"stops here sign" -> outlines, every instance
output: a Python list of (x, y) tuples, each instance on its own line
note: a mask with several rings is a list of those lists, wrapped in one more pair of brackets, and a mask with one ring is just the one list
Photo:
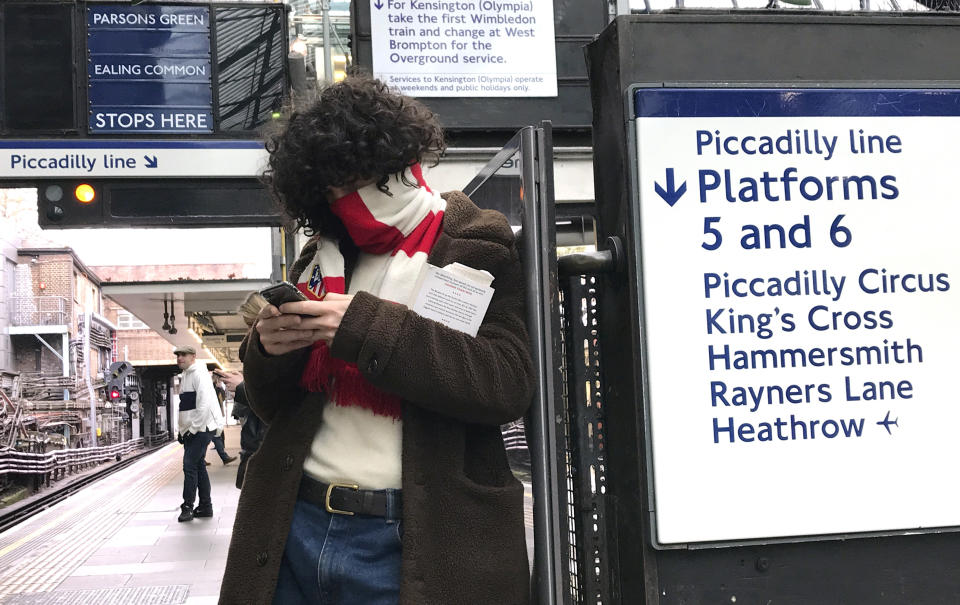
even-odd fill
[(891, 532), (960, 526), (960, 486), (945, 469), (960, 457), (960, 398), (955, 377), (960, 367), (960, 296), (960, 212), (956, 197), (956, 161), (960, 154), (960, 90), (639, 89), (635, 95), (643, 325), (646, 348), (648, 413), (656, 539), (659, 546), (865, 532)]

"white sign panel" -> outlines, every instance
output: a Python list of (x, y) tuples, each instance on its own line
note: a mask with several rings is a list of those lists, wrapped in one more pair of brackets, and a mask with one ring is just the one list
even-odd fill
[(642, 89), (635, 93), (643, 305), (656, 538), (660, 546), (850, 533), (911, 531), (960, 526), (960, 485), (946, 469), (960, 457), (960, 396), (954, 380), (960, 366), (960, 321), (960, 207), (956, 200), (956, 162), (960, 154), (960, 90), (820, 90)]
[(88, 139), (84, 140), (0, 140), (0, 178), (188, 177), (250, 177), (260, 175), (266, 166), (268, 155), (260, 141), (173, 141), (127, 140), (119, 141)]
[(370, 0), (374, 74), (391, 86), (413, 97), (552, 97), (557, 95), (553, 3), (548, 0)]

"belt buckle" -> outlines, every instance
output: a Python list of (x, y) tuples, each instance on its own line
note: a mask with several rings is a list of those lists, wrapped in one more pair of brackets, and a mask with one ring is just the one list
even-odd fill
[(336, 509), (332, 507), (330, 502), (332, 491), (335, 487), (343, 487), (357, 491), (359, 490), (359, 486), (355, 484), (343, 483), (331, 483), (327, 486), (324, 503), (326, 511), (330, 513), (347, 515), (349, 516), (353, 516), (354, 512)]

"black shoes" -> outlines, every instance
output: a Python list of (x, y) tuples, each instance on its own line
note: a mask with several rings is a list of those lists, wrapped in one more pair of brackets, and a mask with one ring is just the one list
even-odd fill
[(181, 512), (178, 518), (178, 522), (187, 522), (192, 520), (195, 518), (208, 518), (213, 517), (213, 512), (212, 505), (202, 506), (204, 505), (198, 506), (194, 509), (192, 505), (185, 504), (181, 504)]
[(186, 522), (190, 521), (194, 518), (195, 514), (192, 505), (182, 504), (181, 507), (181, 512), (178, 518), (178, 522)]
[(237, 460), (237, 456), (228, 456), (228, 457), (222, 460), (223, 464), (226, 465)]
[(212, 505), (207, 507), (199, 506), (192, 510), (193, 517), (198, 518), (206, 518), (213, 517)]

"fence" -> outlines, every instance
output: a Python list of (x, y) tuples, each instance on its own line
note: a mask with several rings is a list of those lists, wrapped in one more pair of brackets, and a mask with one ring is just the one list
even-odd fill
[(57, 296), (14, 296), (10, 298), (11, 318), (12, 325), (17, 326), (46, 325), (67, 325), (67, 299)]
[(23, 452), (7, 448), (0, 451), (0, 474), (13, 473), (44, 475), (50, 474), (56, 479), (91, 465), (118, 459), (124, 455), (141, 448), (154, 446), (168, 440), (170, 435), (166, 432), (157, 434), (108, 446), (58, 450), (42, 454)]
[(598, 304), (599, 295), (596, 275), (570, 275), (576, 271), (568, 266), (559, 271), (567, 278), (560, 280), (560, 302), (562, 330), (563, 413), (562, 417), (564, 457), (566, 461), (563, 480), (566, 492), (565, 505), (561, 510), (569, 565), (564, 569), (565, 603), (600, 605), (611, 602), (608, 578), (610, 563), (607, 556), (606, 466), (605, 414), (599, 343)]

